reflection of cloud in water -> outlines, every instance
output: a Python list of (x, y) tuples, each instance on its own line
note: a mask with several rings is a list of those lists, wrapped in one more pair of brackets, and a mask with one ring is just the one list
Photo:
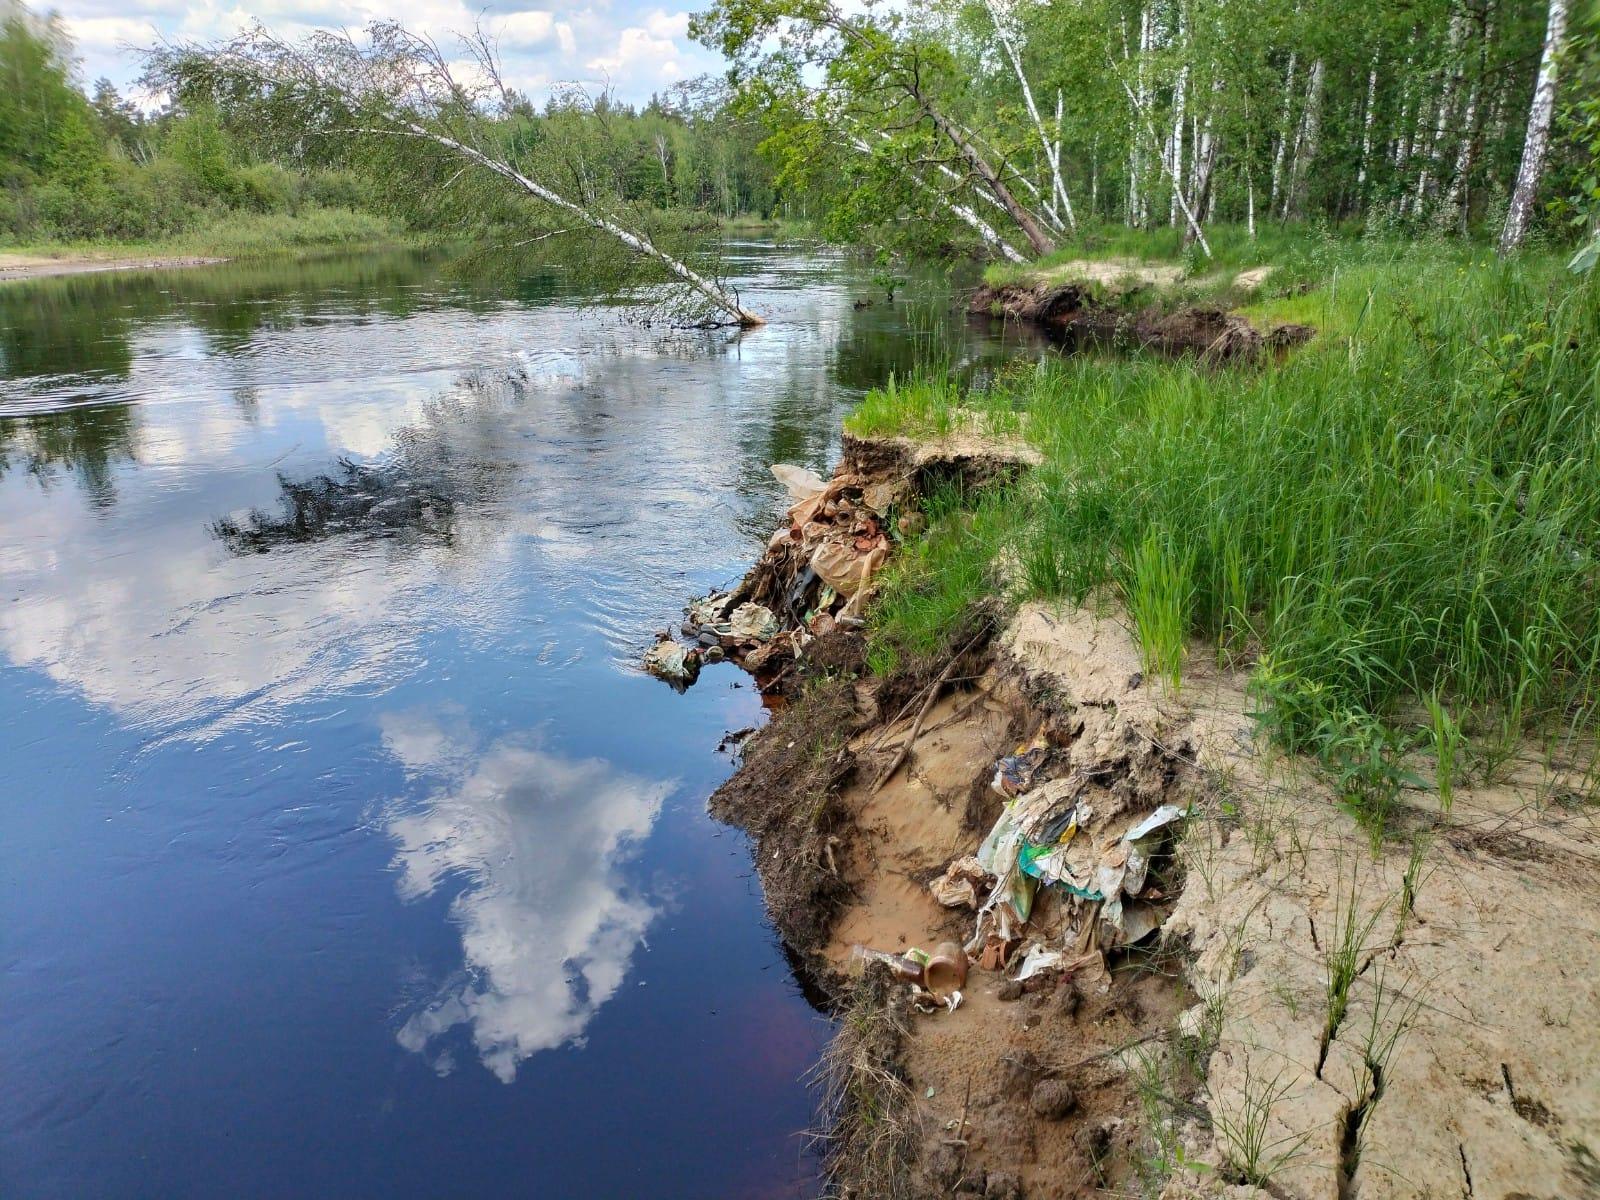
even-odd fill
[[(209, 430), (210, 414), (183, 404), (142, 409), (140, 443), (171, 449), (179, 458), (120, 478), (123, 503), (106, 512), (62, 500), (20, 480), (0, 478), (0, 571), (11, 592), (0, 605), (0, 657), (35, 668), (127, 718), (200, 737), (283, 709), (308, 698), (382, 687), (420, 664), (419, 640), (447, 614), (479, 633), (498, 630), (507, 605), (527, 583), (514, 569), (524, 540), (538, 536), (544, 522), (538, 514), (509, 512), (498, 501), (511, 480), (492, 433), (504, 404), (463, 384), (417, 406), (424, 416), (393, 431), (391, 452), (380, 461), (317, 472), (251, 463), (248, 439), (235, 445), (218, 433), (210, 454), (171, 432), (189, 421)], [(311, 516), (303, 537), (274, 537), (270, 521), (252, 519), (259, 508), (278, 520)], [(210, 530), (239, 527), (246, 549), (275, 549), (273, 554), (229, 554)], [(281, 504), (292, 488), (284, 480), (321, 503)]]
[[(580, 1039), (589, 1021), (625, 980), (634, 951), (658, 912), (651, 900), (630, 890), (619, 869), (649, 832), (673, 783), (649, 781), (620, 772), (602, 759), (566, 759), (524, 739), (502, 738), (477, 753), (467, 730), (416, 714), (383, 720), (384, 744), (411, 772), (425, 772), (443, 782), (420, 811), (396, 815), (387, 824), (397, 844), (398, 891), (408, 901), (429, 895), (451, 878), (465, 881), (450, 910), (461, 931), (465, 967), (404, 1023), (397, 1037), (405, 1048), (428, 1055), (430, 1044), (456, 1026), (467, 1026), (484, 1064), (504, 1082), (512, 1081), (523, 1058)], [(446, 1047), (429, 1059), (443, 1073), (452, 1061)]]

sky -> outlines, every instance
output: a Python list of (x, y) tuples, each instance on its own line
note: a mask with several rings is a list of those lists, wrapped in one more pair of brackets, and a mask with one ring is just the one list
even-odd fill
[(447, 51), (455, 33), (472, 29), (481, 11), (486, 25), (497, 33), (506, 82), (539, 102), (557, 85), (578, 82), (594, 93), (608, 87), (621, 100), (638, 105), (682, 80), (724, 69), (720, 56), (691, 41), (687, 32), (691, 9), (640, 0), (590, 0), (586, 3), (549, 2), (536, 7), (525, 0), (509, 0), (484, 6), (471, 0), (174, 0), (58, 0), (54, 5), (31, 4), (35, 11), (55, 10), (72, 38), (85, 84), (105, 76), (126, 92), (140, 71), (137, 49), (167, 40), (209, 40), (228, 36), (256, 18), (281, 35), (295, 36), (317, 27), (355, 29), (377, 18), (395, 18), (414, 31), (431, 34)]

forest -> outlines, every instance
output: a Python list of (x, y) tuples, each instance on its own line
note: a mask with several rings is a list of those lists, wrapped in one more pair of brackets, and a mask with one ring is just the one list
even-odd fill
[(732, 59), (745, 99), (766, 113), (777, 129), (767, 149), (784, 165), (779, 181), (791, 186), (841, 179), (830, 218), (841, 232), (884, 221), (897, 206), (975, 233), (1004, 257), (1039, 257), (1102, 221), (1178, 228), (1207, 255), (1205, 228), (1219, 220), (1247, 227), (1311, 221), (1385, 231), (1493, 236), (1513, 247), (1535, 226), (1559, 239), (1594, 221), (1596, 94), (1593, 13), (1568, 12), (1566, 3), (1437, 2), (1280, 5), (1233, 0), (931, 5), (903, 15), (855, 15), (828, 3), (725, 0), (699, 19), (698, 32)]
[[(487, 33), (466, 31), (455, 65), (397, 24), (377, 24), (360, 39), (320, 37), (292, 48), (259, 26), (226, 44), (164, 47), (148, 54), (145, 94), (165, 98), (158, 108), (135, 106), (103, 78), (86, 91), (75, 78), (70, 44), (58, 21), (17, 11), (5, 22), (0, 65), (8, 84), (0, 103), (0, 225), (12, 239), (144, 239), (183, 230), (219, 212), (290, 213), (316, 208), (378, 211), (416, 228), (467, 236), (540, 222), (550, 208), (501, 176), (484, 187), (461, 186), (451, 152), (436, 143), (407, 156), (326, 124), (330, 114), (360, 109), (384, 124), (416, 116), (433, 129), (471, 127), (472, 144), (631, 227), (694, 226), (693, 216), (805, 219), (819, 234), (881, 254), (944, 258), (971, 252), (1017, 262), (1045, 257), (1102, 225), (1174, 229), (1199, 258), (1210, 257), (1209, 227), (1237, 223), (1253, 238), (1265, 227), (1315, 222), (1347, 232), (1474, 237), (1514, 247), (1531, 235), (1575, 247), (1594, 235), (1600, 212), (1595, 167), (1600, 121), (1593, 13), (1567, 5), (1483, 0), (1280, 5), (1232, 0), (1095, 0), (1086, 4), (948, 3), (848, 11), (817, 0), (721, 0), (694, 18), (693, 35), (728, 58), (727, 77), (695, 79), (635, 110), (602, 90), (562, 85), (538, 104), (503, 83)], [(364, 67), (338, 82), (325, 74), (292, 105), (282, 78), (342, 62)], [(343, 111), (311, 102), (343, 91)]]
[[(232, 216), (275, 217), (286, 236), (375, 236), (400, 231), (445, 238), (466, 237), (494, 224), (494, 213), (456, 214), (453, 226), (434, 218), (426, 205), (399, 211), (379, 182), (339, 165), (320, 165), (294, 153), (273, 153), (228, 108), (202, 103), (135, 104), (103, 77), (86, 90), (76, 76), (70, 39), (55, 16), (39, 18), (19, 8), (0, 25), (0, 236), (14, 243), (61, 241), (143, 242), (214, 226)], [(690, 82), (636, 110), (603, 94), (592, 99), (576, 89), (550, 97), (541, 107), (517, 97), (507, 117), (507, 129), (570, 128), (605, 160), (595, 166), (618, 197), (654, 208), (700, 214), (711, 220), (770, 216), (776, 203), (772, 170), (756, 152), (760, 130), (733, 115), (727, 90), (714, 80)]]

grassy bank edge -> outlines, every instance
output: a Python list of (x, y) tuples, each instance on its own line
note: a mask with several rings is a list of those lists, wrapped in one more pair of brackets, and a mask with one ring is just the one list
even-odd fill
[[(1004, 496), (935, 498), (930, 531), (891, 567), (876, 613), (869, 663), (889, 672), (900, 655), (930, 650), (971, 605), (993, 596), (1115, 603), (1137, 630), (1149, 673), (1180, 689), (1185, 656), (1197, 645), (1253, 670), (1262, 728), (1284, 747), (1321, 761), (1351, 807), (1379, 832), (1400, 788), (1428, 785), (1447, 803), (1453, 775), (1494, 776), (1531, 734), (1547, 747), (1592, 738), (1600, 705), (1600, 562), (1591, 533), (1600, 513), (1600, 295), (1553, 254), (1529, 254), (1508, 264), (1471, 247), (1328, 244), (1287, 249), (1301, 265), (1242, 310), (1259, 321), (1306, 320), (1324, 333), (1296, 357), (1242, 370), (1213, 370), (1186, 359), (1041, 356), (971, 385), (936, 367), (873, 390), (845, 424), (856, 435), (1022, 437), (1045, 455), (1045, 466)], [(1434, 766), (1427, 781), (1410, 768), (1420, 750)]]

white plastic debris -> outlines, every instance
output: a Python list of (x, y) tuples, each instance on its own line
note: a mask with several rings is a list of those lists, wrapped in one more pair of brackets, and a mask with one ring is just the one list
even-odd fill
[(815, 471), (788, 464), (774, 464), (770, 468), (773, 474), (785, 487), (792, 501), (797, 502), (809, 499), (821, 493), (828, 486)]
[(1040, 944), (1036, 943), (1027, 948), (1023, 956), (1020, 968), (1012, 978), (1019, 982), (1025, 981), (1044, 971), (1063, 968), (1065, 961), (1063, 953), (1059, 950), (1050, 949)]

